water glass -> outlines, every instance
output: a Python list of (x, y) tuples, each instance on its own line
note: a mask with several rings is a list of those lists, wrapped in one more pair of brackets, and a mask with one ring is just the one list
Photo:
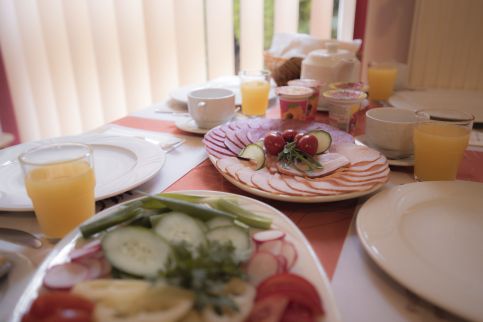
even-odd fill
[(257, 70), (253, 71), (242, 71), (239, 73), (240, 79), (240, 88), (242, 100), (242, 113), (247, 116), (261, 116), (265, 115), (268, 106), (270, 87), (270, 72), (265, 70)]
[(76, 143), (57, 143), (38, 146), (21, 154), (19, 159), (24, 176), (26, 190), (33, 204), (34, 210), (42, 232), (48, 239), (57, 240), (63, 237), (72, 230), (95, 213), (95, 177), (93, 167), (93, 157), (91, 148), (87, 145)]
[(465, 150), (468, 144), (471, 131), (474, 119), (474, 116), (468, 113), (452, 110), (422, 110), (416, 112), (418, 122), (414, 129), (413, 137), (415, 161), (414, 174), (416, 180), (423, 181), (455, 180), (457, 172)]

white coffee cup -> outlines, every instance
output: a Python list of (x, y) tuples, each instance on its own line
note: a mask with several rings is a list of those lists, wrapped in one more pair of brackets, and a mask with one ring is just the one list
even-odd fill
[(365, 138), (368, 144), (381, 152), (390, 159), (395, 159), (408, 157), (413, 154), (413, 129), (417, 122), (417, 117), (414, 111), (390, 107), (369, 109), (366, 113), (366, 119)]
[(198, 127), (205, 129), (210, 129), (231, 119), (235, 113), (235, 93), (230, 90), (222, 88), (204, 88), (191, 91), (188, 95), (188, 109), (191, 116), (196, 123)]

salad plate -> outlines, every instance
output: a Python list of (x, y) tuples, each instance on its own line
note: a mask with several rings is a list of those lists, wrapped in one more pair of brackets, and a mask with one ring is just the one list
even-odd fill
[(127, 191), (145, 182), (154, 176), (162, 168), (167, 154), (158, 146), (138, 138), (97, 134), (85, 134), (87, 135), (72, 136), (39, 141), (22, 144), (3, 150), (0, 159), (0, 204), (0, 210), (11, 211), (32, 211), (33, 207), (25, 189), (21, 167), (17, 159), (22, 152), (42, 144), (66, 142), (75, 142), (88, 144), (93, 148), (94, 168), (96, 178), (95, 199), (101, 200)]
[(368, 200), (359, 210), (356, 221), (356, 226), (359, 238), (363, 246), (372, 259), (393, 278), (415, 293), (429, 301), (469, 320), (483, 321), (483, 307), (480, 302), (483, 297), (483, 285), (482, 281), (483, 263), (482, 249), (483, 241), (483, 217), (480, 212), (483, 207), (483, 183), (460, 181), (443, 181), (441, 182), (421, 182), (402, 185), (380, 192)]
[[(321, 299), (325, 313), (316, 321), (323, 322), (341, 321), (340, 315), (334, 299), (328, 278), (314, 251), (304, 235), (292, 221), (282, 213), (270, 206), (254, 199), (238, 195), (215, 191), (182, 191), (178, 193), (193, 195), (202, 196), (235, 198), (240, 206), (248, 210), (269, 218), (272, 220), (271, 229), (275, 229), (284, 233), (286, 237), (294, 246), (298, 257), (291, 269), (292, 273), (302, 276), (310, 282), (316, 289)], [(58, 243), (52, 251), (39, 267), (28, 286), (14, 308), (9, 321), (15, 322), (19, 322), (22, 316), (28, 309), (33, 300), (37, 297), (42, 287), (46, 273), (50, 267), (63, 263), (69, 260), (69, 255), (82, 238), (79, 230), (75, 230)], [(91, 222), (107, 216), (120, 207), (121, 204), (105, 210), (89, 220)]]

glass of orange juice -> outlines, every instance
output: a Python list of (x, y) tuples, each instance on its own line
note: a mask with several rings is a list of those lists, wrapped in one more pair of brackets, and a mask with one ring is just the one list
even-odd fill
[(369, 98), (371, 100), (379, 100), (386, 101), (392, 96), (397, 76), (397, 68), (396, 64), (392, 63), (382, 63), (370, 62), (368, 68), (368, 72)]
[(450, 110), (422, 110), (416, 112), (418, 122), (414, 129), (413, 137), (415, 162), (414, 171), (415, 179), (419, 181), (428, 181), (455, 180), (457, 172), (465, 150), (468, 144), (470, 134), (474, 120), (474, 116), (468, 113)]
[(63, 237), (85, 220), (95, 214), (95, 177), (93, 167), (93, 157), (91, 148), (87, 145), (76, 143), (60, 143), (39, 146), (23, 153), (18, 157), (23, 171), (26, 190), (33, 204), (34, 210), (42, 232), (48, 239), (57, 240)]
[(240, 88), (242, 100), (242, 113), (247, 116), (261, 116), (265, 115), (268, 105), (270, 86), (270, 72), (265, 70), (257, 70), (253, 71), (242, 71), (239, 73), (240, 79)]

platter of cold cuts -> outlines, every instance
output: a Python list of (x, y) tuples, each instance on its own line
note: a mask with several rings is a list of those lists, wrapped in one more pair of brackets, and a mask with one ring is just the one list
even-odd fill
[(241, 189), (258, 196), (278, 200), (306, 203), (327, 202), (354, 198), (369, 194), (381, 188), (388, 181), (389, 171), (388, 161), (380, 152), (365, 146), (356, 145), (351, 135), (323, 123), (257, 118), (234, 121), (217, 127), (209, 131), (203, 139), (209, 158), (218, 171), (230, 182)]

